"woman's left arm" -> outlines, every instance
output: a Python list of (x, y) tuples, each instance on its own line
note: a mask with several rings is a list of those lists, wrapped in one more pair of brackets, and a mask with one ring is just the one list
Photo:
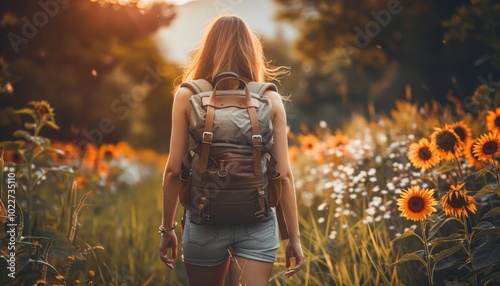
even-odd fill
[[(280, 203), (283, 213), (289, 235), (289, 240), (287, 244), (287, 248), (285, 253), (286, 259), (286, 267), (290, 269), (284, 274), (289, 277), (299, 271), (302, 267), (304, 257), (300, 241), (300, 234), (298, 220), (298, 214), (295, 190), (294, 180), (289, 161), (288, 152), (288, 143), (286, 117), (285, 111), (281, 96), (275, 92), (269, 91), (264, 94), (270, 98), (273, 106), (272, 111), (271, 118), (274, 130), (273, 134), (274, 138), (274, 145), (271, 151), (278, 163), (276, 167), (281, 174), (283, 193)], [(291, 258), (295, 258), (295, 265), (291, 268)]]

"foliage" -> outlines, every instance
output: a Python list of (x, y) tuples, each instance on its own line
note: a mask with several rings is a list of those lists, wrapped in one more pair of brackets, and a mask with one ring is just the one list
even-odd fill
[(467, 39), (473, 38), (473, 39), (483, 43), (491, 49), (491, 51), (482, 55), (477, 61), (482, 62), (486, 61), (491, 62), (491, 65), (497, 69), (500, 69), (500, 59), (499, 55), (500, 49), (500, 38), (497, 32), (500, 26), (500, 4), (494, 1), (488, 0), (473, 0), (469, 3), (463, 4), (457, 8), (454, 15), (449, 19), (443, 21), (443, 24), (447, 29), (444, 39), (447, 41), (456, 40), (463, 42)]
[[(117, 190), (124, 191), (136, 184), (144, 177), (150, 176), (157, 169), (156, 162), (165, 159), (151, 151), (133, 151), (124, 141), (116, 145), (105, 144), (98, 148), (91, 144), (87, 145), (83, 153), (73, 144), (54, 142), (39, 134), (44, 127), (58, 129), (53, 108), (45, 101), (38, 102), (34, 101), (29, 103), (30, 107), (16, 110), (16, 114), (29, 116), (32, 120), (25, 123), (25, 130), (18, 130), (13, 134), (18, 140), (0, 142), (2, 150), (2, 188), (8, 178), (14, 177), (15, 191), (2, 192), (0, 197), (2, 204), (0, 209), (2, 228), (0, 247), (2, 255), (2, 284), (23, 285), (41, 283), (65, 284), (71, 281), (110, 281), (117, 278), (105, 268), (106, 264), (101, 261), (105, 248), (101, 245), (93, 246), (88, 242), (95, 239), (86, 232), (76, 232), (80, 225), (88, 226), (96, 223), (81, 217), (80, 212), (84, 213), (89, 203), (94, 206), (94, 211), (106, 207), (91, 197), (96, 196), (110, 198), (105, 192), (117, 197)], [(11, 253), (16, 253), (16, 272), (11, 276), (6, 273), (8, 268), (6, 263)], [(8, 231), (15, 229), (16, 249), (10, 248)], [(9, 211), (9, 216), (4, 203), (15, 204), (15, 212)]]
[[(357, 114), (370, 115), (367, 103), (372, 104), (380, 114), (389, 114), (407, 83), (415, 91), (414, 100), (422, 105), (434, 101), (445, 105), (449, 91), (461, 101), (465, 101), (479, 83), (492, 84), (495, 69), (483, 63), (494, 55), (491, 45), (496, 45), (494, 27), (497, 22), (493, 1), (486, 5), (474, 5), (467, 9), (485, 16), (472, 19), (461, 17), (455, 22), (475, 25), (471, 40), (462, 44), (448, 39), (446, 35), (450, 28), (444, 26), (440, 19), (449, 19), (461, 4), (455, 1), (399, 1), (291, 0), (275, 0), (277, 7), (276, 18), (295, 27), (297, 31), (297, 37), (293, 42), (291, 57), (301, 63), (300, 70), (294, 69), (292, 73), (300, 73), (299, 79), (300, 85), (293, 89), (294, 108), (308, 115), (300, 119), (311, 126), (321, 120), (325, 121), (333, 128), (339, 128), (345, 119)], [(485, 36), (486, 45), (473, 39), (476, 34)]]
[[(154, 34), (160, 27), (168, 26), (175, 16), (175, 8), (170, 4), (159, 4), (145, 8), (87, 1), (67, 1), (63, 5), (56, 1), (44, 1), (54, 5), (47, 8), (42, 7), (39, 0), (22, 3), (10, 0), (0, 7), (0, 33), (7, 36), (0, 38), (0, 55), (9, 65), (9, 72), (16, 76), (9, 81), (16, 92), (16, 97), (0, 97), (2, 105), (21, 109), (23, 102), (16, 98), (28, 100), (49, 100), (57, 110), (63, 132), (47, 131), (47, 135), (62, 141), (87, 141), (98, 145), (102, 143), (115, 143), (126, 138), (135, 147), (152, 147), (165, 150), (166, 146), (154, 143), (167, 141), (168, 130), (163, 126), (171, 120), (164, 112), (172, 104), (172, 97), (166, 95), (172, 92), (174, 78), (179, 74), (178, 66), (167, 62), (155, 43)], [(103, 134), (102, 138), (92, 131), (100, 128), (100, 122), (104, 119), (113, 121), (114, 131)], [(18, 126), (11, 125), (2, 127), (0, 139), (5, 140)], [(47, 15), (46, 25), (37, 25), (43, 17), (33, 20), (34, 15)], [(10, 40), (14, 37), (24, 37), (26, 41)], [(142, 141), (134, 140), (142, 136)]]

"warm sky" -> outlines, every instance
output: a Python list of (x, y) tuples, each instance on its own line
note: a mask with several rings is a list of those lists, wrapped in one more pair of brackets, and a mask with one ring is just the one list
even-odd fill
[[(177, 7), (177, 13), (176, 17), (171, 25), (159, 31), (157, 37), (161, 50), (164, 51), (167, 57), (176, 61), (183, 65), (187, 64), (190, 53), (197, 45), (201, 39), (206, 26), (211, 20), (220, 15), (225, 14), (234, 14), (243, 18), (252, 30), (259, 34), (272, 37), (280, 28), (283, 29), (287, 38), (293, 37), (293, 32), (290, 27), (281, 26), (279, 29), (273, 19), (275, 6), (272, 0), (198, 0)], [(155, 1), (153, 0), (142, 0), (145, 1)], [(180, 2), (186, 0), (177, 0)]]

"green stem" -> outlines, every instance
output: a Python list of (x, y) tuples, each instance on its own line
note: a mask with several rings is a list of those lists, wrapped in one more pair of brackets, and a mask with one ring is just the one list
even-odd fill
[(497, 168), (498, 168), (496, 161), (492, 158), (491, 157), (494, 167), (494, 174), (497, 184), (498, 187), (500, 187), (500, 180)]
[[(35, 186), (34, 178), (33, 169), (34, 153), (36, 148), (36, 144), (34, 144), (30, 152), (28, 163), (28, 180), (26, 192), (27, 196), (27, 222), (25, 222), (26, 227), (29, 235), (35, 235), (32, 232), (32, 224), (31, 226), (32, 218), (32, 210), (33, 206), (32, 199), (32, 191)], [(37, 137), (43, 125), (35, 121), (35, 125), (33, 137)]]
[[(467, 221), (467, 217), (464, 215), (462, 216), (463, 220), (464, 230), (465, 234), (465, 238), (464, 240), (467, 245), (467, 253), (469, 262), (471, 265), (471, 269), (472, 267), (472, 251), (471, 247), (472, 237), (472, 232), (470, 235), (469, 233)], [(474, 275), (473, 277), (474, 285), (477, 285), (477, 275)]]
[(426, 265), (425, 265), (427, 272), (428, 284), (429, 286), (433, 286), (433, 267), (431, 267), (431, 255), (428, 246), (428, 244), (426, 232), (426, 224), (424, 219), (420, 220), (422, 232), (422, 238), (424, 245), (424, 252)]
[(458, 175), (459, 179), (462, 179), (462, 170), (461, 163), (458, 157), (456, 155), (455, 158), (458, 168)]

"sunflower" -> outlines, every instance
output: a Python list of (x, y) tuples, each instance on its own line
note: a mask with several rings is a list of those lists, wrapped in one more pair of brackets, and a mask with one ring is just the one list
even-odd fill
[(10, 162), (15, 164), (19, 164), (23, 162), (23, 156), (16, 150), (4, 150), (3, 158), (5, 162)]
[(104, 144), (99, 147), (98, 159), (105, 159), (103, 160), (109, 161), (118, 157), (119, 153), (118, 154), (118, 150), (115, 145), (109, 144)]
[(480, 169), (484, 167), (483, 163), (481, 162), (477, 156), (473, 152), (473, 147), (474, 145), (477, 141), (477, 139), (472, 139), (467, 142), (464, 153), (467, 160), (467, 161), (471, 167), (478, 169)]
[(322, 161), (324, 158), (324, 150), (319, 138), (312, 134), (308, 134), (304, 136), (299, 136), (299, 140), (301, 144), (301, 148), (304, 152), (307, 155), (311, 155), (318, 161)]
[(125, 142), (124, 141), (120, 141), (116, 146), (116, 150), (119, 155), (119, 156), (123, 156), (125, 158), (130, 160), (134, 158), (136, 155), (135, 156), (135, 151)]
[(423, 170), (427, 170), (431, 168), (440, 162), (440, 157), (438, 153), (434, 151), (429, 142), (427, 138), (421, 138), (418, 143), (412, 143), (409, 147), (410, 153), (408, 157), (410, 161), (415, 168), (418, 168)]
[[(59, 129), (59, 127), (55, 122), (55, 115), (54, 110), (46, 100), (41, 100), (43, 101), (31, 101), (27, 104), (33, 106), (33, 110), (31, 114), (37, 124), (46, 124), (54, 129)], [(22, 110), (18, 112), (22, 113), (21, 114), (26, 112)]]
[(432, 148), (438, 152), (443, 160), (452, 160), (461, 155), (464, 147), (463, 143), (453, 129), (449, 128), (442, 129), (440, 128), (435, 128), (435, 130), (430, 136)]
[(486, 126), (488, 130), (489, 131), (495, 133), (500, 132), (500, 108), (496, 108), (496, 110), (494, 111), (489, 111), (486, 117)]
[(320, 143), (319, 138), (312, 134), (308, 134), (306, 135), (299, 135), (299, 140), (301, 145), (301, 149), (306, 153), (312, 153), (318, 147)]
[(449, 125), (445, 125), (445, 129), (449, 128), (450, 129), (451, 129), (457, 134), (461, 141), (465, 144), (472, 138), (472, 132), (470, 127), (464, 123), (462, 122), (457, 122)]
[(403, 216), (410, 220), (414, 220), (415, 221), (424, 219), (433, 212), (437, 212), (434, 206), (438, 204), (437, 200), (433, 197), (434, 191), (433, 189), (428, 189), (422, 188), (422, 189), (418, 186), (413, 186), (401, 192), (401, 198), (397, 200), (398, 210), (401, 211)]
[(450, 215), (459, 218), (463, 215), (466, 217), (468, 216), (467, 210), (472, 213), (476, 213), (477, 209), (475, 203), (475, 199), (471, 196), (467, 195), (467, 191), (462, 189), (465, 183), (457, 185), (452, 185), (450, 190), (441, 198), (441, 202), (446, 215)]
[(479, 137), (476, 142), (473, 146), (473, 154), (481, 161), (487, 161), (497, 154), (500, 154), (500, 138), (499, 133), (495, 133), (489, 132), (488, 134), (484, 134)]
[(348, 145), (350, 141), (349, 140), (348, 136), (337, 130), (336, 135), (331, 135), (329, 138), (326, 143), (328, 148), (332, 148), (333, 149), (341, 147), (344, 147)]

